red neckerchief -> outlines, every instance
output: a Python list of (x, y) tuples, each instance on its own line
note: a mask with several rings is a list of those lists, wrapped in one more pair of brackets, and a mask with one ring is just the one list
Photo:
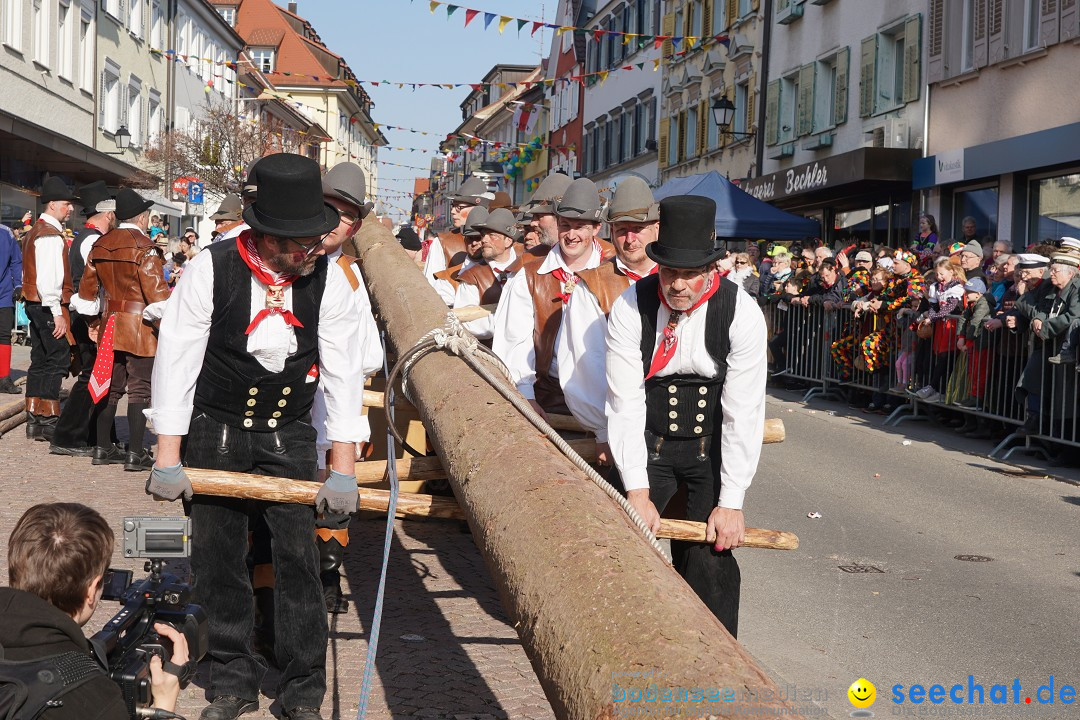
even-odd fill
[(576, 274), (569, 272), (559, 266), (553, 270), (551, 274), (559, 280), (562, 286), (562, 290), (559, 294), (561, 301), (564, 305), (568, 302), (577, 282), (577, 278)]
[(680, 311), (672, 310), (663, 294), (662, 287), (658, 287), (658, 293), (662, 304), (670, 310), (670, 316), (667, 324), (663, 330), (663, 339), (656, 351), (648, 373), (645, 378), (647, 380), (655, 375), (668, 364), (674, 355), (677, 345), (676, 329), (683, 315), (689, 316), (692, 312), (706, 303), (716, 292), (720, 285), (720, 278), (714, 270), (710, 278), (711, 285), (697, 302), (687, 311)]
[(91, 223), (84, 223), (85, 228), (93, 230), (100, 234), (105, 234), (105, 232)]
[[(633, 282), (636, 282), (644, 277), (643, 275), (639, 275), (628, 268), (624, 266), (622, 269), (623, 273)], [(653, 268), (644, 276), (652, 275), (657, 274), (659, 265), (654, 265)]]
[[(272, 292), (282, 291), (298, 279), (299, 275), (281, 274), (270, 269), (259, 255), (254, 242), (250, 236), (250, 232), (244, 231), (236, 239), (238, 250), (242, 259), (257, 280), (267, 286), (267, 299), (270, 300)], [(287, 325), (303, 328), (302, 323), (289, 311), (283, 308), (269, 306), (258, 312), (245, 331), (245, 335), (250, 335), (263, 320), (272, 315), (280, 315)]]
[(421, 242), (421, 260), (426, 262), (433, 239), (429, 238)]
[(91, 377), (88, 384), (88, 391), (95, 405), (108, 395), (111, 385), (111, 380), (114, 364), (114, 329), (116, 317), (115, 313), (109, 316), (105, 327), (99, 336), (97, 351)]

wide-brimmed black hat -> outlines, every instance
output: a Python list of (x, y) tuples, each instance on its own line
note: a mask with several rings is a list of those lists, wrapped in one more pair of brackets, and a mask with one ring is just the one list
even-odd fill
[(396, 237), (404, 249), (412, 251), (422, 250), (422, 241), (416, 232), (410, 226), (404, 226), (398, 232)]
[(41, 194), (39, 200), (43, 205), (49, 202), (56, 201), (75, 201), (76, 197), (72, 190), (59, 178), (54, 176), (46, 179), (43, 184)]
[(115, 212), (117, 219), (123, 222), (137, 217), (149, 208), (153, 206), (154, 201), (145, 199), (135, 191), (130, 188), (120, 188), (116, 197), (116, 208)]
[(314, 160), (297, 154), (279, 153), (264, 158), (257, 163), (258, 190), (255, 200), (242, 214), (243, 219), (252, 229), (271, 236), (283, 238), (300, 238), (326, 234), (337, 227), (340, 219), (338, 211), (324, 200), (320, 167)]
[(659, 265), (672, 268), (686, 269), (702, 267), (718, 260), (723, 253), (723, 249), (715, 249), (715, 228), (716, 204), (712, 199), (701, 196), (685, 195), (665, 198), (660, 201), (660, 223), (657, 241), (645, 246), (646, 254)]
[(115, 202), (104, 181), (100, 180), (83, 186), (78, 189), (78, 201), (83, 207), (82, 214), (87, 217), (94, 215), (100, 212), (115, 211)]

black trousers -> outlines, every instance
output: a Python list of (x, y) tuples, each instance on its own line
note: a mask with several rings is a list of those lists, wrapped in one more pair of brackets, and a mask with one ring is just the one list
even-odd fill
[(26, 312), (30, 321), (31, 359), (25, 389), (25, 397), (58, 401), (62, 383), (68, 372), (70, 365), (70, 347), (65, 337), (55, 338), (52, 335), (55, 325), (51, 311), (38, 303), (26, 302)]
[(52, 443), (62, 447), (76, 447), (100, 445), (107, 446), (108, 439), (103, 438), (101, 443), (97, 442), (96, 433), (96, 420), (105, 403), (94, 404), (88, 392), (88, 386), (96, 357), (97, 345), (89, 339), (87, 324), (83, 317), (72, 312), (71, 330), (77, 344), (77, 350), (81, 360), (82, 369), (72, 387), (57, 424)]
[[(251, 640), (254, 619), (251, 587), (246, 560), (249, 528), (261, 517), (271, 532), (275, 585), (275, 655), (282, 669), (277, 698), (285, 710), (300, 706), (320, 707), (327, 687), (325, 667), (328, 627), (319, 574), (318, 553), (313, 541), (315, 514), (311, 506), (252, 501), (197, 495), (187, 504), (193, 525), (192, 544), (193, 596), (207, 611), (210, 627), (211, 696), (230, 695), (252, 700), (258, 699), (260, 683), (266, 670), (265, 662), (253, 652)], [(313, 481), (317, 475), (316, 432), (308, 422), (292, 422), (271, 433), (247, 432), (214, 420), (196, 409), (182, 452), (185, 466), (261, 474), (285, 478)]]
[(15, 308), (13, 307), (0, 307), (0, 345), (11, 345), (11, 335), (14, 328), (15, 318)]
[[(715, 459), (711, 457), (712, 438), (698, 439), (665, 439), (646, 430), (646, 442), (649, 450), (648, 467), (651, 500), (661, 514), (682, 483), (687, 487), (687, 519), (705, 523), (718, 502), (720, 488), (719, 453)], [(731, 634), (737, 637), (741, 575), (737, 561), (730, 548), (718, 553), (711, 544), (673, 541), (671, 542), (673, 566)]]

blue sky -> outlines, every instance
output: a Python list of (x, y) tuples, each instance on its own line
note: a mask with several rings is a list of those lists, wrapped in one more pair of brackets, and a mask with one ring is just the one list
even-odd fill
[[(399, 82), (477, 83), (492, 66), (499, 63), (534, 64), (548, 52), (552, 31), (544, 28), (530, 38), (528, 24), (519, 36), (512, 22), (501, 36), (497, 31), (497, 19), (485, 32), (482, 14), (464, 28), (465, 8), (534, 20), (556, 21), (557, 0), (466, 0), (448, 20), (444, 6), (430, 13), (428, 0), (299, 0), (297, 12), (311, 22), (325, 44), (333, 51), (344, 56), (358, 79)], [(427, 136), (388, 129), (383, 131), (392, 146), (437, 149), (438, 142), (461, 122), (459, 105), (469, 92), (468, 88), (451, 89), (421, 88), (417, 90), (364, 86), (375, 103), (373, 118), (377, 122), (435, 133)], [(391, 150), (380, 149), (379, 160), (426, 168), (420, 171), (385, 165), (379, 165), (380, 187), (386, 191), (411, 192), (415, 177), (426, 176), (433, 154)], [(392, 214), (403, 220), (407, 201), (394, 194), (385, 198)]]

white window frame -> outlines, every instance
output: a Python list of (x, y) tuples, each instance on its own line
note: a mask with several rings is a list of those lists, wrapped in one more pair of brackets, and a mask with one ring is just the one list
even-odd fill
[(142, 83), (140, 79), (132, 73), (126, 86), (127, 90), (126, 97), (122, 96), (121, 100), (125, 102), (125, 124), (131, 136), (130, 143), (131, 147), (142, 147), (143, 141), (142, 94), (141, 96)]
[(749, 127), (749, 120), (747, 116), (749, 92), (752, 92), (749, 86), (749, 78), (736, 83), (734, 97), (735, 113), (733, 117), (731, 131), (737, 135), (743, 135), (734, 138), (735, 143), (744, 139)]
[(99, 95), (98, 101), (103, 109), (103, 120), (101, 127), (107, 134), (114, 134), (121, 125), (120, 68), (114, 61), (106, 58), (102, 71), (102, 91)]
[[(275, 61), (276, 49), (267, 47), (254, 47), (250, 49), (252, 61), (259, 70), (264, 73), (272, 73), (275, 68)], [(259, 55), (268, 53), (268, 68), (264, 67)]]
[(720, 147), (720, 136), (719, 127), (716, 122), (711, 109), (716, 100), (722, 95), (718, 88), (716, 92), (707, 100), (707, 117), (706, 148), (703, 149), (703, 154), (716, 149)]
[(797, 70), (781, 78), (779, 105), (778, 131), (779, 143), (783, 144), (793, 142), (797, 135), (797, 102), (799, 82), (799, 71)]
[(874, 114), (878, 114), (899, 108), (903, 106), (904, 49), (906, 45), (905, 23), (902, 22), (879, 33), (877, 64), (875, 76), (876, 82), (874, 108)]
[(836, 118), (835, 114), (836, 104), (837, 55), (834, 55), (818, 60), (815, 75), (814, 114), (813, 126), (814, 132), (827, 131), (836, 127)]
[(74, 44), (72, 22), (75, 13), (72, 8), (72, 0), (59, 0), (57, 19), (57, 72), (58, 76), (71, 81), (74, 75)]
[(700, 154), (697, 145), (698, 129), (697, 125), (698, 119), (697, 107), (692, 106), (685, 109), (686, 117), (686, 132), (684, 137), (680, 139), (683, 143), (683, 155), (686, 160), (694, 159)]
[(216, 9), (222, 17), (230, 26), (235, 28), (237, 8), (234, 6), (218, 6)]
[(108, 15), (119, 24), (123, 25), (123, 19), (121, 16), (123, 9), (123, 0), (103, 0), (102, 6), (106, 13)]
[(1024, 52), (1028, 52), (1039, 49), (1041, 45), (1041, 0), (1024, 0), (1022, 8), (1024, 13), (1023, 22), (1023, 46)]
[(24, 0), (3, 0), (3, 43), (16, 51), (21, 51), (23, 46), (23, 10)]
[(51, 59), (49, 7), (50, 3), (46, 0), (31, 0), (31, 22), (32, 44), (33, 49), (32, 54), (34, 62), (43, 67), (51, 68)]
[(753, 11), (753, 0), (738, 0), (738, 10), (740, 19), (750, 15)]
[(83, 91), (92, 94), (94, 90), (95, 50), (96, 39), (93, 16), (87, 12), (85, 5), (80, 13), (79, 34), (79, 66), (80, 87)]
[(160, 49), (164, 49), (163, 36), (163, 24), (164, 20), (160, 0), (152, 0), (151, 7), (149, 42), (153, 48)]
[(160, 93), (158, 90), (151, 88), (148, 93), (147, 108), (148, 126), (146, 129), (148, 143), (164, 130), (164, 115), (162, 106)]
[(131, 34), (138, 39), (143, 39), (144, 33), (144, 19), (143, 6), (146, 0), (128, 0), (127, 15), (127, 26)]
[(961, 12), (962, 19), (961, 28), (960, 63), (962, 73), (971, 72), (974, 68), (974, 0), (963, 0)]

